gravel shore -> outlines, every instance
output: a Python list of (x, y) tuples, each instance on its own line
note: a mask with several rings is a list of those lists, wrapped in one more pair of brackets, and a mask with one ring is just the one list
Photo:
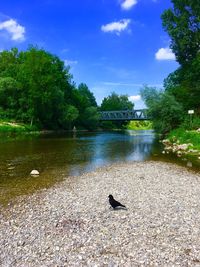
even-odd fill
[[(127, 164), (118, 164), (98, 169), (78, 177), (71, 177), (51, 188), (37, 193), (31, 196), (23, 197), (15, 204), (6, 209), (1, 209), (0, 220), (0, 266), (17, 266), (21, 267), (54, 266), (92, 266), (111, 266), (200, 266), (200, 174), (191, 172), (176, 165), (158, 162), (138, 162)], [(127, 206), (128, 210), (113, 210), (109, 208), (108, 199), (108, 194), (112, 194), (116, 199)]]

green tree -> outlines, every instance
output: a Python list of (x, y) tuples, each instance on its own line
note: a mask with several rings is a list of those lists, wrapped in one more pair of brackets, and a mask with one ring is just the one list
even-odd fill
[(59, 119), (62, 115), (62, 108), (64, 101), (64, 92), (68, 89), (68, 85), (67, 81), (70, 81), (71, 77), (64, 65), (64, 63), (57, 57), (47, 52), (42, 49), (38, 49), (32, 46), (30, 49), (24, 52), (20, 52), (19, 57), (19, 61), (21, 62), (17, 77), (22, 86), (22, 92), (21, 107), (20, 114), (26, 115), (22, 119), (30, 121), (31, 125), (33, 122), (40, 123), (43, 127), (52, 128), (57, 128), (59, 127), (58, 123)]
[(19, 52), (17, 48), (12, 48), (10, 51), (6, 50), (0, 52), (0, 77), (11, 77), (13, 78), (17, 76), (19, 63), (18, 55), (19, 57)]
[(98, 112), (97, 107), (91, 106), (89, 107), (87, 107), (84, 112), (82, 118), (83, 119), (82, 124), (86, 129), (93, 130), (97, 128), (99, 124), (99, 120), (100, 116)]
[(14, 117), (17, 109), (18, 109), (19, 105), (18, 96), (18, 86), (16, 80), (10, 77), (0, 77), (0, 106), (3, 111), (4, 109), (4, 117)]
[(42, 49), (37, 49), (39, 48), (31, 46), (25, 51), (18, 52), (18, 49), (14, 48), (9, 51), (4, 51), (0, 52), (0, 116), (22, 121), (31, 125), (37, 125), (43, 128), (49, 129), (70, 128), (72, 123), (76, 123), (77, 126), (87, 125), (87, 120), (94, 121), (90, 117), (90, 107), (95, 107), (94, 114), (94, 118), (96, 113), (97, 105), (94, 95), (89, 89), (86, 84), (80, 84), (77, 89), (72, 80), (72, 77), (69, 71), (69, 67), (65, 67), (64, 62), (62, 61), (56, 56)]
[(141, 95), (148, 109), (148, 115), (151, 117), (153, 124), (154, 129), (158, 132), (164, 134), (168, 133), (168, 132), (177, 127), (178, 127), (183, 120), (183, 109), (180, 103), (177, 102), (174, 96), (170, 93), (166, 91), (165, 92), (161, 91), (159, 91), (155, 88), (146, 86), (145, 87), (141, 89)]
[(162, 15), (163, 25), (165, 29), (168, 33), (171, 38), (171, 47), (176, 56), (177, 60), (180, 64), (180, 66), (176, 71), (172, 73), (165, 79), (164, 86), (166, 90), (174, 96), (176, 100), (182, 105), (186, 115), (188, 109), (194, 109), (196, 114), (200, 116), (199, 98), (200, 100), (200, 57), (199, 53), (200, 45), (200, 6), (199, 1), (193, 0), (172, 0), (173, 7), (165, 11)]
[(176, 71), (172, 73), (166, 78), (164, 82), (164, 86), (165, 90), (166, 90), (172, 94), (173, 94), (177, 101), (181, 103), (185, 111), (186, 114), (189, 109), (194, 109), (196, 113), (200, 115), (199, 98), (200, 100), (200, 74), (199, 76), (200, 70), (200, 55), (199, 55), (194, 59), (189, 64), (179, 67)]
[(87, 85), (83, 83), (82, 83), (78, 86), (78, 90), (81, 95), (85, 101), (85, 106), (92, 106), (97, 107), (96, 99), (95, 98), (93, 94), (89, 89)]
[(177, 61), (182, 65), (187, 63), (196, 57), (199, 52), (200, 46), (200, 6), (199, 1), (195, 0), (171, 0), (173, 7), (165, 11), (162, 15), (163, 27), (168, 33), (171, 38), (172, 42), (171, 43), (171, 47), (176, 56)]
[(64, 109), (62, 113), (62, 117), (60, 119), (60, 124), (61, 124), (63, 128), (67, 129), (67, 128), (71, 130), (72, 126), (72, 123), (77, 119), (79, 115), (79, 111), (78, 110), (75, 106), (71, 105), (66, 105), (68, 106), (64, 106)]
[(97, 104), (94, 96), (92, 92), (91, 92), (86, 84), (81, 83), (76, 90), (76, 88), (73, 89), (72, 94), (73, 104), (78, 108), (79, 112), (79, 116), (76, 121), (76, 124), (90, 130), (93, 130), (97, 128), (99, 123), (99, 116), (97, 110)]
[(130, 102), (127, 95), (119, 95), (114, 92), (112, 92), (109, 96), (104, 98), (101, 105), (101, 110), (104, 111), (126, 110), (130, 110), (133, 109), (134, 105), (131, 101)]
[[(104, 98), (101, 105), (100, 110), (103, 111), (109, 111), (128, 110), (132, 110), (134, 106), (134, 104), (130, 101), (129, 100), (127, 95), (119, 95), (114, 92), (112, 92), (109, 96)], [(120, 121), (115, 121), (111, 122), (104, 122), (102, 123), (102, 127), (107, 129), (114, 128), (121, 128), (126, 126), (128, 122)]]

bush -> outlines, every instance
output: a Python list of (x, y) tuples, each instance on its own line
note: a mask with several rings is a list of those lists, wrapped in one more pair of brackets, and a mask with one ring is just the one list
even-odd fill
[(145, 86), (141, 91), (141, 95), (148, 109), (148, 114), (151, 118), (153, 123), (154, 128), (158, 133), (165, 134), (178, 127), (179, 127), (183, 120), (183, 114), (184, 114), (182, 106), (179, 102), (177, 102), (174, 96), (168, 92), (166, 91), (160, 91), (155, 88), (153, 88)]
[(183, 123), (181, 124), (181, 128), (188, 130), (192, 130), (193, 129), (195, 130), (200, 128), (200, 117), (196, 116), (190, 118), (189, 116), (190, 115), (186, 116)]
[(116, 128), (116, 126), (111, 122), (113, 121), (103, 121), (100, 126), (102, 128), (106, 130), (111, 130)]
[(15, 123), (11, 121), (0, 121), (0, 132), (7, 132), (18, 133), (29, 132), (36, 131), (38, 130), (36, 126), (32, 126), (24, 124), (16, 123)]
[(130, 121), (126, 128), (130, 130), (149, 130), (153, 128), (153, 126), (151, 121)]
[(177, 140), (181, 143), (179, 144), (188, 143), (194, 144), (193, 145), (193, 149), (197, 149), (200, 150), (200, 133), (199, 133), (195, 131), (187, 131), (183, 128), (179, 128), (174, 130), (169, 133), (168, 138), (172, 141)]

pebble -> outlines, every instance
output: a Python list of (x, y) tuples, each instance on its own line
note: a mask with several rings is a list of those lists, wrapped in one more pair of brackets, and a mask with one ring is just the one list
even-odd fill
[(39, 171), (37, 170), (32, 170), (30, 173), (30, 175), (39, 175)]
[[(95, 171), (75, 177), (68, 177), (62, 182), (49, 189), (38, 192), (31, 196), (25, 196), (7, 208), (1, 208), (0, 227), (0, 266), (68, 266), (72, 267), (77, 266), (125, 266), (197, 266), (200, 253), (200, 237), (199, 233), (200, 217), (199, 209), (200, 205), (200, 194), (199, 173), (195, 173), (174, 164), (148, 161), (150, 162), (141, 162), (118, 164), (100, 168)], [(127, 210), (113, 210), (109, 208), (108, 194), (112, 194), (116, 199), (127, 206)]]

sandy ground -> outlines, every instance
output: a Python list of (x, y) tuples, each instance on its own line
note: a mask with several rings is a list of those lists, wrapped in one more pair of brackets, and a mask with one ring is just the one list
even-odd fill
[[(71, 177), (51, 188), (37, 193), (31, 196), (21, 198), (17, 203), (5, 210), (1, 210), (0, 221), (0, 266), (35, 266), (70, 266), (111, 266), (200, 266), (200, 174), (191, 172), (181, 167), (172, 164), (157, 162), (138, 162), (140, 163), (120, 164), (105, 167), (78, 177)], [(128, 210), (113, 210), (109, 208), (108, 194), (112, 194), (116, 199), (127, 206)]]

